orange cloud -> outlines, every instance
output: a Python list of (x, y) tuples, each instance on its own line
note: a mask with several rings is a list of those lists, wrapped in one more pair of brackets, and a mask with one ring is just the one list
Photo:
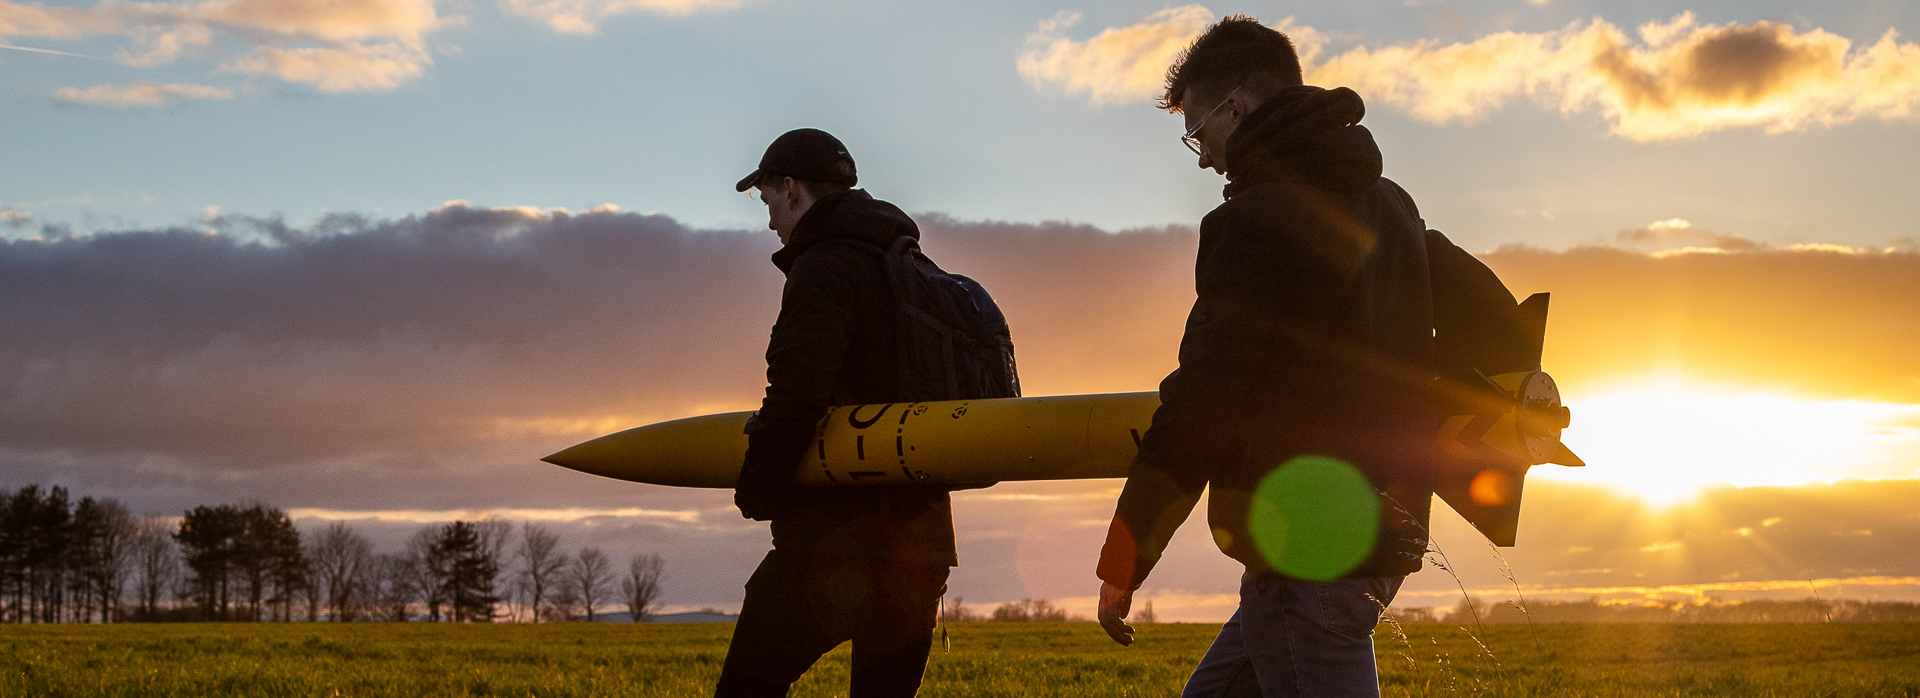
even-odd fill
[(1696, 227), (1687, 219), (1671, 218), (1616, 233), (1617, 244), (1622, 248), (1648, 251), (1657, 256), (1697, 253), (1730, 253), (1756, 251), (1768, 248), (1765, 244), (1739, 236), (1719, 234), (1711, 230)]
[[(51, 8), (0, 0), (0, 35), (74, 39), (90, 35), (122, 34), (129, 42), (114, 52), (114, 61), (143, 69), (171, 63), (191, 54), (218, 60), (224, 38), (249, 48), (242, 57), (222, 63), (215, 71), (267, 75), (289, 81), (314, 84), (321, 93), (389, 91), (421, 75), (431, 63), (425, 37), (446, 25), (430, 0), (213, 0), (197, 3), (134, 3), (105, 0), (89, 8)], [(62, 89), (54, 96), (64, 101), (117, 107), (166, 104), (181, 98), (230, 98), (232, 90), (211, 87), (162, 89), (142, 81), (116, 86)]]
[(378, 38), (389, 38), (415, 42), (426, 33), (439, 27), (441, 23), (431, 0), (217, 0), (196, 6), (193, 14), (206, 20), (265, 30), (288, 36), (303, 36), (333, 42), (347, 42)]
[(665, 15), (685, 15), (701, 11), (720, 11), (736, 9), (739, 5), (738, 0), (498, 0), (502, 11), (543, 22), (556, 32), (582, 34), (598, 34), (597, 23), (613, 16), (635, 12), (649, 12)]
[(13, 36), (27, 36), (60, 39), (77, 39), (89, 33), (109, 31), (110, 22), (88, 10), (58, 6), (50, 8), (35, 4), (18, 4), (0, 0), (0, 37)]
[(1565, 113), (1599, 111), (1616, 135), (1643, 142), (1680, 138), (1728, 128), (1758, 126), (1771, 133), (1848, 123), (1861, 118), (1905, 119), (1920, 102), (1920, 46), (1905, 42), (1892, 29), (1871, 45), (1856, 51), (1850, 40), (1817, 28), (1801, 33), (1789, 26), (1767, 21), (1746, 24), (1700, 25), (1690, 11), (1667, 21), (1639, 26), (1637, 41), (1615, 26), (1599, 18), (1551, 32), (1493, 34), (1471, 42), (1442, 45), (1425, 41), (1376, 48), (1357, 47), (1309, 67), (1309, 82), (1351, 86), (1376, 102), (1395, 106), (1420, 119), (1437, 123), (1480, 118), (1522, 92)]
[(84, 89), (72, 88), (61, 88), (54, 93), (55, 99), (71, 103), (96, 105), (116, 108), (149, 107), (160, 106), (185, 100), (222, 100), (232, 98), (232, 90), (210, 86), (194, 84), (163, 84), (148, 82), (128, 82), (128, 83), (100, 85)]
[(389, 91), (422, 74), (431, 59), (422, 48), (401, 43), (353, 44), (331, 47), (311, 47), (295, 48), (259, 47), (254, 53), (221, 67), (220, 71), (271, 75), (290, 82), (312, 83), (322, 93)]
[[(1289, 17), (1274, 25), (1296, 41), (1309, 84), (1351, 86), (1376, 105), (1391, 106), (1432, 124), (1476, 120), (1521, 94), (1567, 114), (1597, 112), (1609, 122), (1612, 134), (1638, 141), (1671, 140), (1729, 128), (1759, 127), (1771, 133), (1842, 124), (1865, 118), (1908, 120), (1920, 104), (1920, 45), (1904, 41), (1891, 29), (1872, 44), (1858, 48), (1848, 39), (1817, 28), (1805, 32), (1771, 21), (1703, 26), (1690, 12), (1637, 27), (1637, 38), (1599, 18), (1543, 33), (1499, 32), (1469, 42), (1446, 44), (1426, 40), (1330, 52), (1332, 38)], [(1214, 15), (1199, 4), (1164, 10), (1135, 25), (1109, 29), (1082, 43), (1059, 36), (1079, 16), (1067, 15), (1042, 23), (1019, 60), (1020, 73), (1037, 87), (1057, 85), (1070, 94), (1086, 93), (1094, 104), (1145, 101), (1160, 89), (1159, 74)]]
[(1074, 41), (1062, 33), (1083, 18), (1079, 13), (1064, 11), (1040, 24), (1036, 32), (1028, 37), (1026, 50), (1020, 56), (1016, 65), (1021, 76), (1038, 89), (1055, 84), (1067, 94), (1085, 94), (1096, 105), (1124, 103), (1154, 97), (1162, 87), (1166, 69), (1191, 39), (1213, 19), (1212, 12), (1202, 5), (1194, 4), (1160, 10), (1139, 23), (1124, 27), (1108, 28), (1086, 41)]

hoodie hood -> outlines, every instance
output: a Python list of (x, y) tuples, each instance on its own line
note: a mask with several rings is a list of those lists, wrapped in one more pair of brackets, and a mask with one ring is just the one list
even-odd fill
[(1296, 181), (1335, 191), (1357, 191), (1373, 186), (1382, 173), (1382, 155), (1369, 130), (1359, 124), (1365, 110), (1360, 96), (1347, 87), (1328, 89), (1312, 86), (1296, 86), (1283, 89), (1250, 114), (1228, 138), (1222, 160), (1232, 179), (1224, 191), (1227, 198), (1253, 185), (1272, 180)]
[(796, 224), (788, 243), (772, 256), (772, 261), (783, 273), (789, 271), (795, 260), (816, 244), (830, 239), (849, 239), (869, 244), (886, 251), (899, 236), (908, 236), (918, 240), (920, 236), (917, 226), (905, 213), (890, 203), (875, 199), (863, 190), (856, 189), (830, 195), (817, 200)]

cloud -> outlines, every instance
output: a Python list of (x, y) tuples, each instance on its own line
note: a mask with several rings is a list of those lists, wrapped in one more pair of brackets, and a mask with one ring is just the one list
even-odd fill
[(84, 89), (72, 88), (61, 88), (54, 93), (54, 98), (66, 102), (110, 107), (123, 109), (137, 107), (158, 107), (185, 100), (220, 100), (229, 99), (234, 95), (230, 89), (204, 85), (171, 83), (165, 84), (138, 81), (125, 83), (100, 85)]
[[(191, 227), (0, 242), (0, 413), (0, 449), (153, 457), (223, 469), (335, 462), (436, 462), (436, 454), (475, 447), (524, 449), (531, 456), (622, 425), (754, 405), (760, 397), (762, 356), (782, 278), (764, 259), (778, 245), (762, 233), (690, 230), (668, 217), (598, 209), (483, 208), (452, 202), (422, 215), (382, 221), (337, 214), (306, 228), (215, 212)], [(1481, 255), (1517, 293), (1554, 292), (1547, 365), (1570, 389), (1625, 377), (1678, 372), (1707, 380), (1828, 398), (1919, 404), (1920, 253), (1811, 245), (1771, 248), (1672, 218), (1619, 234), (1623, 248), (1583, 248), (1560, 252), (1515, 247)], [(981, 279), (1011, 316), (1025, 384), (1035, 395), (1151, 389), (1172, 367), (1191, 292), (1192, 230), (1178, 227), (1112, 233), (1085, 226), (972, 223), (923, 214), (927, 248), (942, 264)], [(1703, 240), (1741, 254), (1654, 256), (1648, 253)], [(23, 226), (31, 214), (10, 211), (7, 220)]]
[[(465, 509), (445, 510), (401, 510), (359, 511), (298, 508), (286, 510), (290, 517), (297, 519), (309, 518), (332, 521), (374, 520), (379, 521), (419, 523), (442, 523), (456, 521), (473, 521), (489, 517), (538, 522), (573, 522), (595, 518), (624, 518), (661, 519), (688, 524), (699, 523), (702, 517), (701, 510), (653, 510), (635, 507), (604, 509), (570, 507), (555, 509), (518, 509), (506, 508), (486, 510)], [(737, 518), (739, 513), (735, 510), (719, 512), (726, 516)]]
[[(1635, 37), (1599, 17), (1546, 32), (1499, 32), (1470, 41), (1446, 44), (1424, 40), (1370, 47), (1362, 44), (1334, 54), (1329, 36), (1287, 18), (1275, 25), (1297, 41), (1309, 84), (1352, 86), (1373, 104), (1392, 107), (1431, 124), (1479, 120), (1522, 94), (1565, 114), (1599, 113), (1614, 135), (1641, 142), (1679, 139), (1731, 128), (1758, 127), (1771, 134), (1869, 119), (1910, 120), (1920, 105), (1920, 45), (1904, 41), (1891, 29), (1870, 45), (1857, 46), (1847, 38), (1816, 28), (1802, 32), (1777, 22), (1702, 24), (1688, 11), (1666, 21), (1638, 26)], [(1165, 68), (1177, 51), (1212, 17), (1203, 7), (1178, 8), (1197, 19), (1172, 20), (1167, 10), (1133, 27), (1110, 29), (1082, 45), (1056, 36), (1060, 23), (1046, 23), (1029, 41), (1044, 43), (1045, 49), (1030, 47), (1020, 58), (1021, 73), (1037, 86), (1055, 83), (1102, 104), (1150, 100), (1158, 86), (1149, 74)], [(1154, 41), (1119, 40), (1151, 32)]]
[(350, 42), (368, 39), (391, 38), (412, 42), (442, 25), (431, 0), (215, 0), (196, 6), (191, 14), (205, 20), (265, 30), (287, 36), (301, 36), (335, 42)]
[[(90, 35), (122, 35), (128, 42), (114, 51), (114, 61), (136, 68), (151, 68), (185, 59), (218, 63), (215, 71), (273, 76), (291, 82), (312, 84), (322, 93), (390, 91), (421, 75), (431, 63), (426, 37), (447, 25), (430, 0), (211, 0), (195, 3), (134, 3), (106, 0), (86, 8), (49, 8), (0, 0), (0, 36), (32, 36), (74, 40)], [(65, 88), (56, 99), (123, 107), (129, 102), (73, 97), (111, 90)], [(231, 60), (222, 59), (237, 45), (243, 54)], [(169, 100), (130, 102), (152, 106)]]
[(0, 206), (0, 226), (11, 228), (21, 228), (32, 222), (33, 214), (29, 211), (7, 206)]
[(1162, 88), (1167, 68), (1182, 49), (1214, 18), (1205, 6), (1194, 4), (1159, 10), (1136, 25), (1109, 28), (1084, 41), (1071, 40), (1063, 33), (1083, 18), (1078, 12), (1064, 11), (1042, 23), (1027, 40), (1027, 47), (1017, 60), (1018, 73), (1037, 89), (1055, 85), (1068, 95), (1086, 94), (1095, 105), (1120, 104), (1155, 97)]
[(1596, 111), (1610, 123), (1613, 134), (1638, 141), (1670, 140), (1736, 127), (1760, 127), (1770, 133), (1849, 123), (1861, 118), (1908, 119), (1920, 101), (1920, 46), (1904, 41), (1891, 29), (1871, 45), (1856, 48), (1851, 40), (1816, 28), (1803, 32), (1776, 22), (1700, 24), (1691, 12), (1638, 27), (1638, 41), (1603, 19), (1572, 23), (1558, 31), (1535, 33), (1502, 32), (1464, 43), (1415, 42), (1378, 48), (1356, 47), (1309, 68), (1309, 79), (1316, 83), (1349, 85), (1376, 102), (1401, 108), (1416, 118), (1436, 123), (1478, 119), (1522, 92), (1567, 114)]
[[(0, 488), (40, 481), (130, 502), (137, 510), (176, 513), (193, 505), (257, 499), (318, 519), (352, 519), (395, 547), (420, 523), (496, 512), (565, 525), (569, 543), (668, 553), (680, 603), (729, 603), (766, 546), (766, 530), (729, 512), (730, 493), (624, 484), (548, 466), (534, 459), (587, 437), (671, 417), (754, 407), (762, 394), (765, 340), (783, 280), (766, 258), (778, 245), (768, 232), (693, 230), (669, 218), (600, 207), (588, 212), (454, 203), (393, 221), (338, 214), (306, 227), (215, 212), (190, 227), (0, 241), (0, 426)], [(1606, 381), (1664, 372), (1841, 398), (1920, 404), (1920, 253), (1853, 250), (1846, 254), (1811, 247), (1760, 247), (1741, 253), (1656, 257), (1641, 249), (1587, 248), (1556, 252), (1515, 247), (1481, 255), (1518, 294), (1553, 291), (1546, 364), (1573, 400)], [(1529, 483), (1521, 548), (1505, 551), (1521, 583), (1565, 590), (1710, 584), (1735, 571), (1742, 581), (1913, 576), (1914, 487), (1897, 481), (1711, 491), (1704, 509), (1665, 510), (1536, 471)], [(919, 215), (931, 257), (986, 284), (1009, 315), (1029, 395), (1149, 390), (1172, 368), (1191, 295), (1195, 231), (1179, 227), (1110, 232), (1086, 226), (971, 222)], [(1015, 483), (955, 496), (964, 558), (953, 588), (976, 602), (1083, 594), (1116, 482)], [(1184, 526), (1151, 594), (1231, 594), (1236, 565), (1213, 549), (1202, 526)], [(1499, 563), (1456, 516), (1437, 514), (1435, 527), (1470, 589), (1502, 587)], [(1642, 227), (1652, 249), (1701, 233), (1700, 226), (1671, 219)], [(1433, 571), (1410, 580), (1409, 593), (1452, 588), (1452, 579)]]
[[(776, 309), (781, 276), (765, 259), (778, 245), (769, 234), (692, 231), (664, 216), (625, 213), (608, 206), (582, 213), (521, 207), (486, 209), (455, 201), (426, 214), (385, 222), (338, 215), (306, 229), (225, 214), (193, 227), (0, 243), (0, 321), (11, 329), (0, 340), (0, 448), (156, 455), (220, 467), (254, 467), (405, 453), (425, 464), (438, 449), (478, 443), (520, 443), (530, 457), (612, 427), (758, 403), (765, 336)], [(1089, 325), (1074, 337), (1035, 332), (1024, 336), (1022, 359), (1035, 389), (1063, 392), (1109, 386), (1149, 387), (1172, 355), (1183, 309), (1181, 254), (1192, 233), (1180, 229), (1115, 236), (1088, 227), (961, 224), (936, 216), (925, 218), (931, 251), (954, 268), (976, 269), (1026, 326)], [(1154, 281), (1136, 289), (1114, 289), (1102, 280), (1116, 273)], [(1083, 261), (1070, 270), (1048, 271), (1052, 260), (1064, 245)]]
[(597, 23), (613, 16), (635, 12), (650, 12), (663, 15), (680, 16), (702, 11), (722, 11), (736, 9), (739, 5), (738, 0), (499, 0), (499, 6), (503, 11), (545, 23), (556, 32), (582, 34), (598, 34)]
[(1723, 235), (1707, 229), (1697, 228), (1687, 219), (1671, 218), (1631, 229), (1619, 231), (1615, 237), (1618, 247), (1648, 251), (1656, 255), (1666, 255), (1686, 253), (1725, 253), (1757, 251), (1768, 248), (1765, 244), (1736, 235)]
[(77, 39), (89, 33), (109, 31), (113, 23), (110, 19), (85, 9), (59, 6), (49, 8), (36, 4), (19, 4), (0, 0), (0, 37), (11, 36), (27, 36), (60, 39)]
[(372, 44), (351, 44), (335, 47), (314, 47), (294, 48), (260, 47), (250, 54), (220, 68), (220, 72), (234, 72), (271, 75), (287, 81), (313, 84), (323, 94), (347, 92), (374, 92), (389, 91), (422, 74), (432, 59), (422, 48), (401, 43)]

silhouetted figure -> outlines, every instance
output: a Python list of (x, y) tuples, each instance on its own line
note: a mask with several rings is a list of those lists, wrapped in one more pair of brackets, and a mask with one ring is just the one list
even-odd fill
[(736, 185), (738, 190), (756, 189), (784, 246), (772, 260), (788, 277), (767, 352), (768, 385), (762, 407), (748, 427), (749, 445), (734, 502), (747, 518), (771, 521), (774, 546), (747, 583), (745, 600), (716, 691), (717, 696), (781, 696), (820, 656), (843, 642), (852, 641), (851, 697), (912, 696), (917, 692), (930, 650), (937, 606), (950, 568), (957, 564), (948, 491), (944, 488), (909, 485), (797, 488), (790, 481), (829, 406), (900, 403), (894, 302), (881, 254), (901, 236), (920, 237), (916, 224), (897, 208), (858, 189), (855, 163), (839, 140), (820, 130), (800, 129), (783, 134), (769, 146), (757, 169)]
[(1117, 643), (1131, 644), (1133, 629), (1124, 624), (1131, 600), (1204, 490), (1211, 486), (1208, 526), (1221, 550), (1245, 564), (1240, 606), (1189, 679), (1185, 696), (1343, 696), (1378, 695), (1371, 631), (1405, 577), (1422, 565), (1431, 488), (1426, 474), (1438, 421), (1429, 393), (1433, 375), (1432, 304), (1423, 224), (1409, 195), (1382, 175), (1381, 154), (1361, 120), (1363, 104), (1353, 90), (1304, 86), (1297, 54), (1285, 35), (1237, 14), (1208, 27), (1170, 69), (1161, 107), (1185, 115), (1186, 141), (1201, 166), (1226, 175), (1225, 202), (1202, 219), (1196, 266), (1197, 297), (1180, 347), (1178, 368), (1160, 386), (1161, 400), (1121, 495), (1099, 563), (1101, 623)]

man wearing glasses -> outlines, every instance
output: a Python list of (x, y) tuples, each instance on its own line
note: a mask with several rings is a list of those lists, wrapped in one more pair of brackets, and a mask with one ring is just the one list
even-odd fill
[(899, 403), (894, 299), (880, 254), (901, 236), (920, 237), (916, 224), (898, 208), (858, 190), (854, 161), (841, 141), (819, 129), (800, 129), (784, 133), (769, 146), (756, 169), (736, 185), (739, 192), (751, 189), (767, 208), (769, 224), (784, 245), (771, 260), (788, 277), (766, 354), (768, 385), (763, 405), (748, 427), (748, 447), (734, 501), (744, 517), (772, 522), (773, 548), (752, 575), (716, 690), (719, 698), (781, 696), (820, 657), (843, 642), (852, 641), (851, 698), (912, 697), (917, 691), (928, 659), (938, 602), (951, 567), (957, 563), (948, 490), (914, 485), (796, 488), (790, 482), (830, 405)]
[(1179, 368), (1160, 384), (1161, 401), (1120, 497), (1099, 562), (1101, 624), (1119, 644), (1131, 644), (1133, 629), (1124, 623), (1132, 600), (1175, 531), (1210, 486), (1208, 525), (1220, 549), (1245, 564), (1240, 606), (1189, 679), (1185, 696), (1378, 696), (1371, 632), (1404, 578), (1422, 565), (1431, 488), (1426, 471), (1438, 423), (1429, 392), (1433, 374), (1432, 303), (1423, 224), (1409, 195), (1382, 176), (1381, 153), (1364, 126), (1362, 100), (1350, 89), (1305, 86), (1296, 52), (1287, 37), (1241, 14), (1211, 25), (1171, 67), (1161, 107), (1185, 117), (1184, 141), (1204, 167), (1226, 176), (1225, 201), (1202, 220), (1196, 266), (1197, 297), (1179, 351)]

